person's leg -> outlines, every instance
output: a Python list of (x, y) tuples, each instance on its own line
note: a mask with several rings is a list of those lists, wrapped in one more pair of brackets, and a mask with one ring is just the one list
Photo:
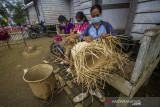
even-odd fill
[(68, 48), (66, 48), (65, 57), (68, 62), (69, 59), (70, 49)]
[(59, 53), (59, 57), (57, 57), (56, 61), (60, 62), (61, 60), (62, 62), (63, 56), (63, 52), (64, 54), (63, 50), (63, 46), (62, 48), (59, 44), (56, 44), (56, 47)]
[(72, 55), (71, 56), (71, 51), (70, 51), (69, 64), (70, 65), (66, 72), (68, 72), (72, 71), (74, 64), (73, 60), (74, 62)]
[(65, 56), (65, 60), (63, 60), (64, 64), (70, 64), (70, 49), (68, 48), (67, 47), (64, 55)]

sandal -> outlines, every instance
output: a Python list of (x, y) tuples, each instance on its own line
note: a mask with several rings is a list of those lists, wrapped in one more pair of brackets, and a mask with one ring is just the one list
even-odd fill
[(88, 95), (86, 91), (85, 93), (81, 93), (74, 98), (73, 101), (75, 102), (79, 102), (85, 99), (85, 97), (86, 99)]
[(95, 96), (99, 98), (100, 100), (103, 96), (99, 91), (89, 90), (89, 92), (90, 94)]
[(68, 73), (72, 71), (72, 70), (73, 69), (69, 68), (65, 71)]
[(64, 62), (62, 61), (59, 63), (62, 65), (64, 65)]

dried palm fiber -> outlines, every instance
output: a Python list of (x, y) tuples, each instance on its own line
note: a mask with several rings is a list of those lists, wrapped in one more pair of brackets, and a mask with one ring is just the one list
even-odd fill
[(78, 39), (74, 39), (73, 36), (67, 36), (69, 37), (65, 37), (60, 44), (62, 46), (65, 48), (70, 48), (70, 49), (74, 47), (72, 46), (76, 46), (74, 45), (78, 43)]
[(108, 37), (105, 39), (101, 39), (95, 40), (89, 43), (85, 42), (80, 42), (74, 46), (71, 50), (71, 51), (74, 61), (75, 71), (77, 72), (71, 72), (74, 78), (75, 79), (82, 80), (82, 83), (86, 86), (88, 90), (95, 88), (95, 87), (98, 88), (100, 84), (104, 86), (104, 84), (107, 80), (106, 76), (112, 76), (112, 74), (111, 72), (116, 69), (121, 69), (123, 72), (123, 68), (124, 63), (127, 63), (128, 59), (126, 54), (122, 53), (121, 49), (118, 49), (117, 46), (118, 45), (122, 47), (122, 45), (116, 37), (110, 36), (112, 37)]

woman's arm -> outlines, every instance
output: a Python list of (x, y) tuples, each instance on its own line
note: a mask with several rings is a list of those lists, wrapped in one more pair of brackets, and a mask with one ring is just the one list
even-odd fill
[(73, 32), (73, 27), (71, 30), (70, 28), (70, 34), (75, 32)]
[(63, 28), (62, 30), (62, 34), (58, 34), (58, 36), (62, 37), (66, 36), (70, 36), (70, 34), (65, 34), (65, 30)]
[(79, 41), (82, 41), (84, 37), (89, 35), (88, 32), (89, 29), (91, 25), (89, 25), (91, 24), (87, 25), (82, 33), (79, 38)]

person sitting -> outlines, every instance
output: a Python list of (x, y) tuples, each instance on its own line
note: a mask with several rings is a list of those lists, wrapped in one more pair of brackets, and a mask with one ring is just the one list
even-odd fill
[[(56, 45), (58, 50), (60, 54), (59, 57), (55, 60), (59, 62), (60, 61), (62, 61), (64, 50), (63, 52), (63, 47), (59, 45), (59, 41), (60, 43), (63, 39), (64, 38), (71, 35), (69, 34), (73, 32), (73, 27), (74, 27), (72, 23), (67, 20), (65, 16), (61, 15), (58, 17), (59, 24), (60, 23), (62, 26), (62, 34), (57, 34), (57, 37), (54, 38), (55, 42), (56, 40)], [(67, 54), (68, 54), (66, 50), (65, 55), (68, 56)]]
[[(95, 5), (91, 7), (90, 12), (92, 19), (91, 17), (91, 21), (92, 23), (87, 26), (82, 33), (79, 38), (80, 41), (83, 41), (90, 42), (97, 39), (104, 39), (109, 36), (116, 36), (117, 34), (114, 30), (111, 24), (107, 22), (103, 21), (102, 20), (101, 16), (102, 14), (102, 10), (100, 5)], [(79, 102), (86, 98), (87, 98), (88, 93), (86, 92), (82, 93), (81, 93), (74, 98), (73, 101), (75, 102)], [(94, 91), (94, 88), (93, 90), (89, 90), (90, 94), (93, 95), (97, 96), (100, 99), (104, 98), (100, 92), (98, 91)], [(78, 77), (77, 83), (79, 84), (81, 81), (80, 77), (79, 79)]]
[[(74, 39), (78, 39), (80, 36), (82, 32), (83, 32), (87, 25), (89, 25), (88, 19), (87, 18), (82, 11), (78, 11), (80, 12), (77, 12), (76, 17), (75, 17), (77, 21), (76, 28), (75, 26), (73, 33), (72, 31), (71, 36), (73, 36)], [(73, 59), (71, 55), (71, 49), (67, 49), (68, 51), (69, 56), (70, 54), (69, 58), (70, 62), (71, 62), (69, 67), (66, 72), (70, 72), (71, 71), (73, 67), (73, 62), (72, 64), (73, 60)]]
[(92, 5), (91, 11), (90, 9), (92, 19), (91, 20), (92, 24), (88, 25), (85, 29), (83, 33), (81, 35), (79, 39), (81, 41), (83, 40), (87, 42), (92, 42), (90, 41), (98, 39), (102, 38), (102, 39), (112, 35), (113, 36), (117, 35), (117, 34), (114, 30), (111, 24), (107, 22), (103, 21), (102, 22), (101, 13), (102, 11), (100, 6), (98, 5), (94, 5), (93, 7)]

